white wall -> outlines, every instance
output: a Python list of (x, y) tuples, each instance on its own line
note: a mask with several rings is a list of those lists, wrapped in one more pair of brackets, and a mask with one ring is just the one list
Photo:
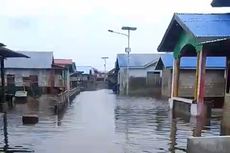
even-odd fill
[[(21, 69), (6, 69), (5, 74), (7, 76), (9, 74), (15, 75), (15, 85), (18, 86), (23, 86), (23, 79), (21, 78), (25, 77), (29, 77), (31, 75), (37, 75), (38, 77), (38, 85), (42, 87), (49, 86), (49, 80), (50, 74), (50, 70), (29, 70), (23, 69), (25, 70)], [(7, 77), (4, 78), (7, 79)]]
[[(130, 68), (129, 71), (129, 77), (145, 77), (146, 79), (147, 75), (147, 72), (154, 72), (152, 71), (160, 72), (161, 77), (162, 75), (162, 71), (160, 70), (155, 70), (155, 66), (150, 66), (144, 69), (138, 69)], [(120, 86), (120, 92), (122, 93), (126, 92), (124, 90), (126, 86), (127, 82), (127, 68), (125, 67), (121, 67), (118, 73), (118, 83)]]

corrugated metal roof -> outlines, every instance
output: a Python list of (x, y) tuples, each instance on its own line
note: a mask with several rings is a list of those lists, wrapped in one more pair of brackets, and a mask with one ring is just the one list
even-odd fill
[[(150, 65), (155, 62), (160, 58), (161, 54), (130, 54), (129, 57), (129, 67), (132, 68), (144, 68)], [(120, 68), (121, 67), (127, 67), (127, 63), (128, 59), (127, 58), (127, 54), (119, 54), (117, 56), (117, 60)]]
[(41, 52), (23, 51), (19, 51), (17, 52), (28, 56), (31, 58), (10, 58), (5, 60), (5, 68), (17, 68), (34, 69), (48, 69), (52, 68), (53, 56), (53, 52)]
[[(226, 58), (224, 57), (207, 57), (206, 64), (206, 68), (209, 69), (225, 69), (226, 65)], [(181, 69), (195, 69), (196, 67), (197, 57), (183, 57), (182, 56), (180, 65)], [(166, 54), (162, 56), (161, 57), (162, 61), (165, 67), (168, 68), (172, 68), (173, 66), (173, 58), (174, 58), (172, 54)]]
[(196, 37), (198, 38), (198, 41), (203, 42), (204, 42), (207, 40), (205, 39), (212, 40), (223, 38), (229, 38), (230, 36), (230, 14), (176, 14), (176, 19), (185, 31), (190, 32)]
[(187, 13), (175, 13), (172, 19), (170, 24), (167, 29), (163, 38), (158, 48), (158, 51), (167, 51), (171, 52), (173, 51), (182, 31), (184, 31), (194, 36), (197, 41), (202, 44), (211, 42), (216, 41), (220, 41), (228, 39), (230, 39), (230, 14), (227, 13), (223, 14), (207, 14)]
[(16, 57), (14, 58), (19, 57), (29, 58), (29, 57), (25, 55), (18, 52), (13, 51), (5, 47), (4, 44), (0, 43), (0, 56), (4, 57), (5, 58), (13, 58)]
[(73, 64), (73, 63), (72, 59), (54, 59), (54, 64), (61, 65), (69, 65)]
[(213, 0), (211, 4), (213, 7), (229, 7), (230, 5), (230, 1), (228, 0)]

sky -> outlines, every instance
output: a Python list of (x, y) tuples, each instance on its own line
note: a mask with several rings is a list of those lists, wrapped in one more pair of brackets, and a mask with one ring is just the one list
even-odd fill
[(104, 61), (100, 58), (104, 56), (108, 57), (106, 66), (108, 70), (113, 69), (117, 53), (124, 53), (127, 46), (127, 37), (117, 34), (108, 32), (109, 29), (119, 32), (126, 33), (127, 31), (120, 30), (122, 26), (128, 26), (137, 27), (137, 31), (132, 31), (130, 41), (131, 53), (156, 53), (159, 44), (170, 22), (174, 12), (183, 13), (194, 13), (229, 12), (230, 10), (226, 8), (213, 8), (210, 6), (211, 0), (126, 0), (0, 0), (1, 4), (0, 15), (0, 42), (6, 44), (8, 48), (18, 51), (53, 51), (55, 58), (65, 58), (72, 59), (79, 66), (92, 66), (102, 71), (104, 70)]

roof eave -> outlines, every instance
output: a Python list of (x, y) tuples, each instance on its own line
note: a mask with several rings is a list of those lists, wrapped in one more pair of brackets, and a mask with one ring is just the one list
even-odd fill
[(166, 40), (167, 35), (168, 37), (169, 31), (170, 31), (172, 26), (173, 26), (173, 24), (175, 21), (175, 17), (176, 13), (175, 12), (169, 24), (168, 28), (167, 28), (165, 33), (157, 49), (159, 53), (160, 52), (172, 52), (172, 50), (168, 50), (164, 48), (163, 47)]
[(184, 31), (190, 34), (195, 38), (197, 38), (197, 36), (185, 25), (187, 24), (184, 24), (182, 20), (177, 16), (181, 14), (180, 13), (176, 13), (175, 19), (180, 26), (181, 26)]
[(230, 7), (230, 2), (226, 0), (227, 1), (213, 0), (211, 4), (212, 7)]

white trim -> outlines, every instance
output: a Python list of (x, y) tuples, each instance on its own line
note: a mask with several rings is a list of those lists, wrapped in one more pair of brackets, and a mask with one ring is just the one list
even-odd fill
[(191, 104), (193, 104), (193, 99), (190, 99), (178, 97), (173, 97), (170, 99), (183, 102)]

